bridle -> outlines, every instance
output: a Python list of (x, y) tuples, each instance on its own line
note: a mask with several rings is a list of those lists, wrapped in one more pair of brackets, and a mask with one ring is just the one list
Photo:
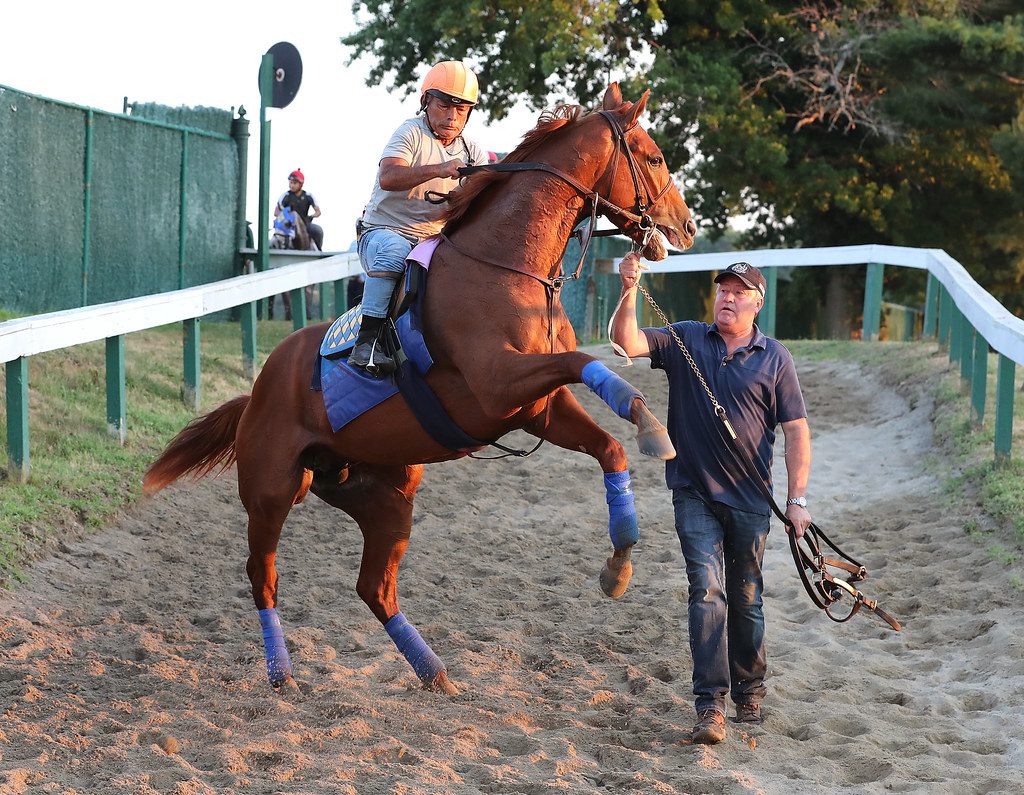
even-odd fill
[[(590, 205), (590, 230), (595, 229), (598, 213), (622, 217), (634, 224), (642, 231), (640, 242), (631, 236), (633, 251), (640, 251), (648, 244), (657, 227), (649, 213), (674, 184), (670, 176), (664, 185), (653, 197), (625, 137), (637, 126), (636, 121), (624, 129), (612, 113), (603, 110), (598, 113), (610, 127), (613, 140), (613, 151), (610, 161), (611, 174), (610, 185), (614, 186), (620, 159), (623, 155), (629, 168), (634, 190), (634, 204), (628, 209), (618, 205), (601, 195), (597, 187), (589, 188), (574, 177), (553, 165), (542, 162), (500, 163), (463, 167), (458, 170), (463, 177), (482, 172), (515, 172), (538, 171), (550, 174), (574, 188), (584, 198), (584, 206)], [(540, 281), (551, 290), (558, 290), (564, 282), (579, 279), (590, 238), (622, 233), (618, 229), (594, 232), (582, 241), (580, 259), (574, 272), (556, 276), (562, 261), (556, 262), (546, 278), (511, 264), (485, 258), (465, 252), (442, 233), (442, 238), (458, 252), (469, 258), (509, 270), (517, 271)], [(424, 197), (431, 203), (439, 204), (448, 200), (448, 194), (428, 190)]]

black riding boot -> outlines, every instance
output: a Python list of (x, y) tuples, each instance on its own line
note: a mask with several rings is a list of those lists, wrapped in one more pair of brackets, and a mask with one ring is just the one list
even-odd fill
[(383, 376), (390, 374), (395, 368), (395, 362), (384, 350), (380, 342), (379, 337), (385, 322), (385, 318), (380, 318), (362, 314), (360, 328), (356, 343), (348, 359), (349, 366), (362, 368), (372, 375)]

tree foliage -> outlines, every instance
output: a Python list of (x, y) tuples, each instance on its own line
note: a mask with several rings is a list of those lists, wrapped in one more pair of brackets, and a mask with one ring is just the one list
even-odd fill
[(876, 243), (943, 248), (966, 265), (982, 284), (1016, 312), (1024, 312), (1024, 16), (1018, 0), (813, 0), (798, 3), (772, 0), (519, 0), (516, 4), (488, 0), (366, 0), (354, 3), (360, 30), (343, 40), (356, 57), (370, 54), (375, 64), (368, 80), (413, 90), (424, 65), (445, 57), (464, 58), (480, 70), (484, 112), (497, 119), (522, 100), (538, 108), (558, 99), (594, 103), (611, 76), (620, 77), (634, 92), (651, 87), (650, 126), (673, 168), (687, 184), (687, 199), (706, 232), (713, 237), (726, 231), (730, 217), (743, 213), (755, 219), (747, 242), (759, 245), (826, 245)]

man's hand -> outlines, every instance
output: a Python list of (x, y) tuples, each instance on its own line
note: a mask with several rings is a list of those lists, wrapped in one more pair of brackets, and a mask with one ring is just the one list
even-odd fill
[(411, 166), (403, 158), (385, 158), (381, 160), (378, 175), (378, 181), (381, 188), (386, 191), (408, 191), (424, 183), (436, 178), (459, 179), (458, 169), (465, 166), (464, 161), (458, 158), (439, 164), (426, 164), (419, 166)]
[(650, 268), (640, 260), (640, 255), (634, 251), (626, 254), (619, 264), (619, 271), (623, 289), (628, 290), (638, 285), (642, 272)]
[(806, 508), (794, 504), (787, 506), (785, 514), (793, 526), (797, 540), (802, 537), (808, 525), (812, 523), (812, 519)]
[(437, 177), (448, 179), (457, 179), (461, 177), (457, 169), (467, 166), (460, 157), (441, 164), (437, 166), (438, 170)]

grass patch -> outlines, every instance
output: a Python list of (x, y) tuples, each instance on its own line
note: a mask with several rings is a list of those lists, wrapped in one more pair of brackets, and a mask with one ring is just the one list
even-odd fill
[[(25, 564), (67, 541), (107, 524), (117, 513), (140, 498), (142, 473), (169, 440), (194, 416), (182, 403), (183, 361), (181, 325), (175, 324), (126, 336), (127, 441), (122, 447), (108, 432), (106, 416), (104, 342), (90, 343), (29, 358), (29, 425), (31, 478), (27, 484), (12, 483), (4, 469), (0, 485), (0, 586), (22, 581)], [(237, 395), (251, 390), (242, 370), (240, 329), (237, 323), (208, 322), (201, 325), (201, 400), (203, 412)], [(290, 321), (260, 322), (257, 341), (259, 364), (291, 330)], [(6, 403), (3, 404), (0, 437), (7, 446)]]

